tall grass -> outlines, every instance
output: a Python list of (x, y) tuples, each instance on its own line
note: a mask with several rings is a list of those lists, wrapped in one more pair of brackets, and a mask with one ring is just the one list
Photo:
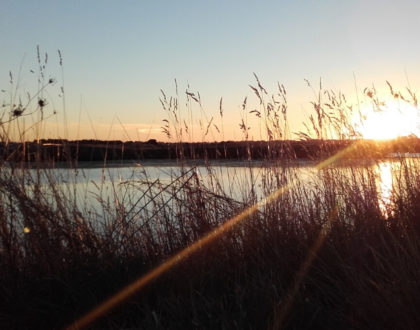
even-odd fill
[[(244, 140), (249, 140), (248, 116), (256, 116), (270, 152), (264, 161), (256, 167), (249, 158), (246, 178), (230, 174), (228, 186), (224, 180), (228, 177), (209, 162), (202, 166), (188, 165), (181, 143), (178, 152), (179, 170), (172, 172), (169, 182), (149, 177), (148, 171), (136, 170), (128, 180), (101, 180), (94, 186), (79, 187), (85, 181), (83, 169), (69, 167), (70, 179), (65, 183), (50, 169), (43, 167), (28, 168), (24, 160), (15, 164), (3, 158), (0, 170), (0, 324), (2, 328), (60, 328), (71, 323), (90, 309), (146, 272), (224, 223), (233, 216), (284, 186), (291, 186), (275, 200), (262, 206), (243, 221), (169, 270), (143, 290), (93, 324), (92, 328), (136, 328), (149, 329), (190, 328), (259, 329), (264, 328), (321, 329), (414, 329), (418, 325), (420, 250), (420, 168), (416, 160), (400, 158), (391, 198), (383, 211), (376, 167), (372, 159), (363, 163), (348, 162), (343, 166), (331, 165), (319, 171), (311, 170), (303, 181), (300, 170), (290, 164), (296, 157), (285, 143), (279, 151), (273, 147), (272, 141), (289, 139), (288, 110), (285, 87), (279, 84), (274, 95), (269, 95), (256, 75), (256, 85), (250, 87), (260, 107), (250, 110), (245, 99), (239, 124)], [(349, 120), (352, 109), (342, 94), (324, 90), (321, 84), (313, 104), (314, 113), (308, 118), (307, 131), (298, 133), (300, 138), (345, 139), (357, 137), (358, 133)], [(163, 128), (168, 137), (180, 142), (192, 136), (192, 110), (196, 105), (205, 114), (199, 94), (186, 90), (187, 108), (181, 110), (178, 92), (172, 98), (162, 92), (162, 104), (167, 115)], [(41, 124), (48, 104), (40, 105), (41, 92), (49, 86), (41, 84), (32, 105), (9, 103), (3, 115), (2, 140), (6, 149), (10, 142), (8, 125), (19, 126), (25, 112), (41, 115), (34, 125)], [(228, 127), (223, 122), (223, 104), (220, 100), (220, 129), (213, 118), (202, 116), (201, 137), (221, 132)], [(372, 91), (366, 90), (367, 96), (379, 105)], [(95, 206), (86, 201), (92, 193), (96, 199)], [(104, 177), (112, 172), (103, 167)], [(351, 152), (365, 152), (363, 146)]]

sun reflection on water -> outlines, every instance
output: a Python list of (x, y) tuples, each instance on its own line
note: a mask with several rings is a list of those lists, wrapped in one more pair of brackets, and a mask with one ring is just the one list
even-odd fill
[(379, 163), (377, 169), (378, 181), (378, 201), (380, 210), (383, 215), (387, 220), (392, 213), (391, 208), (393, 189), (393, 180), (392, 167), (390, 162)]

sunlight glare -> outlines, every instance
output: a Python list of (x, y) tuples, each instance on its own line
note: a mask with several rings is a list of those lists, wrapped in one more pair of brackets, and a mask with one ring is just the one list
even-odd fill
[(360, 132), (363, 138), (368, 139), (383, 140), (394, 139), (403, 136), (408, 136), (412, 134), (420, 136), (420, 111), (413, 105), (395, 101), (390, 101), (378, 111), (369, 110), (366, 114), (366, 119), (363, 123)]

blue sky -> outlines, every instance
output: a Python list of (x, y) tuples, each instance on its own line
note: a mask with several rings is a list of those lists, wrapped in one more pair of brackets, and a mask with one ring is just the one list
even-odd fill
[[(56, 49), (61, 49), (64, 60), (65, 109), (53, 89), (48, 96), (50, 107), (55, 107), (59, 115), (42, 129), (46, 137), (57, 135), (70, 138), (114, 138), (129, 139), (162, 138), (159, 128), (166, 115), (159, 104), (160, 88), (173, 95), (175, 77), (183, 91), (188, 84), (202, 96), (204, 109), (208, 117), (217, 114), (220, 96), (224, 99), (226, 123), (232, 124), (225, 137), (239, 139), (241, 135), (238, 129), (240, 106), (244, 97), (252, 94), (247, 84), (253, 84), (253, 72), (257, 73), (268, 90), (274, 90), (277, 81), (283, 83), (288, 91), (291, 126), (298, 131), (301, 122), (310, 110), (308, 102), (312, 95), (304, 82), (304, 77), (315, 82), (321, 77), (328, 87), (350, 93), (354, 92), (354, 74), (360, 89), (374, 82), (381, 89), (386, 79), (403, 88), (408, 82), (415, 88), (420, 81), (420, 46), (417, 41), (420, 31), (420, 4), (416, 1), (282, 1), (75, 1), (22, 1), (2, 0), (0, 14), (0, 88), (9, 90), (8, 80), (9, 69), (17, 76), (22, 62), (20, 93), (33, 90), (36, 77), (28, 71), (36, 68), (36, 45), (49, 54), (48, 72), (62, 82)], [(66, 113), (67, 134), (61, 127), (64, 109)], [(8, 99), (8, 93), (3, 93), (0, 97)], [(197, 109), (196, 122), (201, 118)]]

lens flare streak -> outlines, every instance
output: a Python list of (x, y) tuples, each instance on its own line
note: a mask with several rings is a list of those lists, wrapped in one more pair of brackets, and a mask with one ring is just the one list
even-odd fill
[[(64, 329), (80, 329), (84, 328), (120, 304), (139, 291), (151, 282), (186, 258), (207, 245), (231, 229), (236, 225), (256, 212), (262, 207), (269, 204), (294, 186), (297, 182), (296, 178), (280, 188), (260, 201), (244, 210), (207, 234), (200, 239), (193, 243), (176, 254), (132, 283), (127, 286)], [(356, 142), (345, 149), (339, 152), (327, 159), (321, 162), (315, 167), (318, 171), (335, 162), (355, 149), (358, 143)], [(316, 244), (308, 254), (312, 255), (318, 250), (322, 243), (325, 234), (321, 231), (320, 236)], [(313, 258), (309, 258), (305, 263), (303, 269), (309, 268), (308, 263), (312, 263)]]

